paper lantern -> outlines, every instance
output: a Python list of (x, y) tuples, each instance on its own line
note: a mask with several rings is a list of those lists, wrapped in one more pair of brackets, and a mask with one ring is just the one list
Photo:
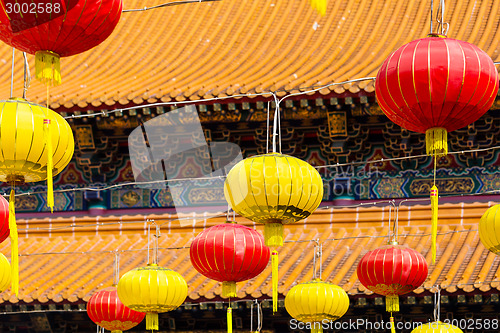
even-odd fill
[(428, 272), (428, 266), (426, 260), (419, 252), (407, 247), (394, 244), (385, 246), (369, 252), (364, 255), (357, 266), (357, 275), (362, 285), (375, 293), (386, 296), (386, 311), (393, 312), (399, 311), (399, 304), (398, 295), (402, 295), (410, 292), (417, 288), (426, 280)]
[(426, 38), (416, 40), (404, 45), (391, 54), (384, 62), (377, 75), (375, 85), (376, 98), (380, 107), (390, 120), (408, 130), (426, 134), (427, 154), (432, 155), (447, 154), (447, 132), (464, 127), (480, 118), (493, 105), (498, 89), (499, 81), (498, 72), (491, 58), (483, 51), (473, 44), (441, 36), (433, 35)]
[(0, 254), (0, 292), (6, 291), (11, 283), (11, 266), (7, 258), (1, 253)]
[(122, 0), (69, 0), (65, 1), (61, 0), (46, 1), (42, 0), (3, 0), (4, 10), (0, 11), (0, 39), (9, 45), (19, 50), (35, 55), (36, 65), (36, 77), (48, 84), (60, 84), (61, 80), (59, 67), (59, 58), (71, 56), (89, 50), (104, 41), (112, 32), (119, 21), (122, 10)]
[(148, 266), (136, 268), (124, 274), (119, 281), (117, 289), (119, 297), (123, 304), (133, 310), (146, 313), (146, 330), (158, 330), (158, 313), (171, 311), (179, 307), (184, 301), (187, 296), (187, 284), (183, 277), (178, 273), (172, 270), (161, 267), (155, 264), (149, 264)]
[(222, 282), (222, 297), (237, 297), (236, 292), (236, 282), (248, 280), (260, 274), (266, 267), (270, 258), (270, 251), (268, 247), (264, 245), (264, 240), (261, 234), (252, 228), (228, 222), (224, 224), (214, 226), (206, 229), (194, 238), (190, 247), (190, 260), (196, 270), (203, 275), (211, 279)]
[[(429, 35), (429, 37), (413, 41), (401, 47), (390, 55), (384, 62), (377, 75), (375, 85), (376, 99), (381, 109), (391, 121), (408, 130), (426, 134), (426, 150), (428, 155), (435, 156), (445, 155), (448, 151), (447, 132), (464, 127), (480, 118), (493, 105), (499, 86), (498, 72), (491, 58), (483, 51), (473, 44), (439, 35)], [(436, 247), (438, 208), (438, 188), (434, 185), (431, 189), (432, 229), (432, 263), (436, 258)]]
[(483, 245), (490, 251), (496, 254), (500, 254), (500, 203), (491, 207), (484, 213), (479, 222), (479, 233), (480, 239)]
[(411, 333), (463, 333), (463, 331), (459, 328), (453, 325), (447, 323), (443, 323), (439, 321), (428, 323), (419, 326), (411, 331), (413, 332)]
[(7, 200), (2, 196), (0, 196), (0, 243), (4, 241), (9, 235), (10, 234), (9, 223), (9, 204)]
[(145, 313), (132, 310), (123, 304), (118, 297), (116, 287), (112, 286), (96, 292), (92, 295), (87, 304), (87, 313), (92, 321), (96, 324), (114, 333), (120, 333), (123, 331), (128, 330), (138, 325), (145, 318)]
[(323, 183), (320, 175), (311, 165), (295, 157), (274, 153), (250, 157), (236, 164), (230, 171), (225, 181), (224, 188), (225, 197), (234, 211), (243, 216), (253, 221), (265, 224), (264, 238), (266, 246), (283, 246), (283, 224), (293, 223), (308, 217), (320, 205), (323, 195)]
[[(259, 155), (244, 159), (235, 165), (227, 175), (224, 185), (224, 191), (225, 197), (234, 211), (243, 216), (255, 222), (264, 223), (265, 227), (264, 232), (265, 245), (272, 247), (283, 246), (283, 225), (296, 222), (305, 218), (314, 212), (321, 202), (323, 195), (323, 183), (320, 175), (311, 165), (295, 157), (274, 153), (263, 155)], [(278, 258), (278, 251), (272, 250), (272, 259), (273, 311), (277, 312)]]
[(290, 315), (297, 320), (305, 323), (311, 327), (311, 332), (323, 332), (322, 325), (322, 320), (333, 321), (339, 319), (346, 313), (349, 307), (349, 299), (347, 294), (341, 287), (316, 279), (314, 281), (298, 284), (292, 287), (285, 297), (285, 308)]
[(54, 205), (52, 177), (62, 171), (71, 160), (74, 150), (74, 141), (71, 128), (64, 118), (52, 110), (19, 98), (13, 98), (8, 100), (0, 101), (0, 181), (12, 184), (9, 203), (9, 224), (12, 247), (11, 257), (12, 261), (12, 290), (17, 296), (18, 290), (18, 265), (17, 242), (17, 228), (15, 222), (15, 203), (14, 188), (17, 184), (47, 180), (47, 206), (52, 210)]

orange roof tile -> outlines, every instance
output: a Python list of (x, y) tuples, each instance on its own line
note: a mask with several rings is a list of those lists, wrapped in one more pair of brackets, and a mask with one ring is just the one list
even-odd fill
[[(181, 225), (171, 219), (177, 216), (163, 215), (121, 216), (19, 220), (20, 266), (20, 289), (19, 300), (7, 291), (0, 296), (4, 302), (54, 302), (87, 300), (98, 289), (111, 285), (113, 281), (113, 261), (117, 250), (120, 254), (120, 268), (122, 273), (146, 263), (147, 219), (154, 219), (156, 224), (163, 224), (160, 240), (160, 265), (174, 269), (187, 279), (189, 287), (188, 301), (198, 301), (220, 297), (221, 284), (206, 278), (196, 272), (189, 261), (189, 246), (192, 238), (204, 228), (225, 221), (222, 217)], [(287, 225), (285, 229), (286, 243), (280, 250), (280, 277), (279, 292), (284, 295), (294, 284), (310, 280), (313, 273), (313, 248), (315, 239), (323, 243), (323, 279), (341, 286), (351, 295), (371, 293), (358, 282), (356, 274), (356, 266), (361, 257), (368, 251), (384, 245), (387, 239), (389, 207), (364, 208), (320, 209), (303, 223)], [(419, 294), (439, 284), (447, 292), (500, 289), (500, 258), (487, 251), (480, 242), (476, 222), (493, 202), (467, 204), (441, 204), (439, 212), (438, 248), (436, 265), (430, 265), (429, 275), (423, 286), (414, 291)], [(399, 241), (421, 252), (430, 263), (430, 206), (402, 206), (399, 216)], [(271, 297), (271, 270), (268, 266), (262, 274), (247, 282), (238, 283), (238, 298)], [(9, 241), (0, 245), (1, 252), (9, 254)], [(241, 223), (253, 226), (252, 222), (238, 218)], [(262, 225), (256, 225), (256, 229), (263, 230)]]
[[(115, 108), (127, 104), (192, 100), (215, 97), (234, 96), (238, 94), (280, 90), (281, 95), (307, 87), (375, 75), (383, 60), (396, 48), (412, 40), (423, 37), (428, 33), (430, 2), (388, 0), (328, 1), (327, 14), (323, 17), (316, 13), (306, 0), (257, 0), (253, 1), (224, 1), (173, 6), (144, 12), (123, 13), (121, 20), (111, 37), (93, 50), (62, 60), (63, 85), (51, 89), (51, 107), (63, 111), (70, 109)], [(494, 0), (472, 1), (448, 0), (446, 4), (446, 19), (451, 24), (448, 36), (474, 43), (484, 50), (496, 61), (500, 61), (500, 29), (499, 2)], [(4, 64), (0, 70), (0, 88), (4, 98), (9, 97), (11, 49), (2, 43), (0, 47), (0, 59)], [(333, 87), (321, 90), (321, 94), (350, 92), (355, 93), (372, 93), (374, 89), (373, 80)], [(46, 91), (43, 85), (33, 80), (28, 96), (33, 102), (45, 103)], [(15, 93), (20, 97), (22, 86), (22, 61), (19, 53), (15, 77)], [(124, 8), (143, 8), (145, 2), (138, 0), (124, 0)], [(148, 1), (148, 6), (159, 4), (164, 0)], [(29, 62), (33, 70), (33, 56)]]

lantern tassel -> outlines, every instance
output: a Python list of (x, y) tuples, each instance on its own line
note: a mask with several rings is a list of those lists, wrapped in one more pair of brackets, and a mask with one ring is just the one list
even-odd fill
[(232, 308), (229, 306), (227, 310), (227, 331), (228, 333), (232, 333)]
[(265, 223), (264, 233), (265, 243), (266, 246), (273, 247), (283, 246), (283, 237), (284, 227), (282, 223), (276, 222), (272, 222), (270, 223)]
[(323, 329), (322, 324), (321, 322), (313, 322), (312, 325), (311, 329), (311, 333), (323, 333)]
[(279, 264), (278, 256), (278, 252), (276, 251), (272, 251), (272, 263), (271, 261), (272, 267), (272, 287), (273, 309), (273, 313), (276, 313), (278, 308), (278, 262)]
[(11, 285), (12, 291), (17, 297), (19, 292), (19, 269), (18, 246), (18, 235), (16, 222), (15, 211), (15, 193), (13, 187), (10, 192), (9, 203), (9, 224), (11, 244)]
[(436, 157), (437, 156), (442, 156), (448, 154), (447, 136), (447, 132), (445, 128), (435, 127), (436, 128), (431, 128), (426, 131), (426, 151), (427, 155)]
[(159, 322), (158, 313), (153, 313), (149, 312), (147, 313), (146, 314), (146, 330), (159, 330)]
[(436, 260), (436, 254), (437, 248), (436, 250), (437, 232), (438, 210), (438, 188), (434, 184), (431, 189), (430, 197), (431, 201), (432, 218), (431, 237), (431, 244), (432, 260), (432, 264), (434, 264)]
[(394, 321), (394, 318), (392, 317), (392, 313), (390, 319), (391, 329), (391, 333), (396, 333)]
[(326, 13), (327, 4), (327, 0), (310, 0), (311, 7), (317, 11), (320, 15), (324, 16)]
[(225, 281), (223, 282), (222, 283), (222, 297), (225, 298), (233, 298), (237, 297), (236, 290), (236, 282), (232, 281)]
[(52, 85), (56, 86), (61, 84), (60, 63), (60, 57), (55, 53), (48, 51), (36, 51), (35, 56), (36, 78), (42, 82), (47, 85)]
[(51, 119), (44, 119), (45, 138), (47, 150), (47, 205), (50, 209), (53, 214), (54, 201), (53, 186), (53, 149), (52, 145), (51, 124)]
[(386, 311), (389, 312), (399, 312), (399, 299), (398, 295), (393, 295), (391, 296), (386, 296)]
[(111, 333), (122, 333), (122, 331), (120, 330), (115, 330), (111, 331)]

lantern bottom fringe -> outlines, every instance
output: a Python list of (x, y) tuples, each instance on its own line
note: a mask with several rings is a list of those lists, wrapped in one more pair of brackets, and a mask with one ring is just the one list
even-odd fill
[(278, 256), (278, 252), (276, 251), (272, 251), (272, 262), (271, 260), (272, 268), (272, 287), (273, 309), (273, 313), (277, 312), (278, 308), (278, 278), (279, 280), (278, 272), (279, 274), (278, 267), (279, 261)]
[(283, 246), (283, 233), (284, 227), (282, 223), (270, 222), (272, 223), (265, 223), (264, 234), (265, 241), (265, 245), (271, 247)]
[(386, 296), (386, 311), (389, 312), (399, 312), (399, 298), (396, 294), (395, 296)]
[(120, 330), (115, 330), (111, 331), (111, 333), (122, 333), (122, 331)]
[(447, 129), (439, 127), (434, 127), (436, 128), (431, 128), (426, 131), (426, 151), (427, 155), (432, 156), (443, 156), (448, 153), (447, 134)]
[(9, 223), (11, 246), (11, 288), (13, 293), (18, 297), (19, 285), (19, 269), (18, 246), (18, 234), (16, 222), (15, 211), (15, 193), (13, 187), (10, 192), (9, 203)]
[(41, 81), (47, 85), (61, 85), (60, 62), (60, 57), (55, 53), (48, 51), (36, 51), (35, 56), (36, 78)]
[(232, 308), (229, 306), (227, 310), (227, 331), (228, 333), (232, 333)]
[(146, 313), (146, 330), (159, 330), (159, 322), (158, 313), (148, 313), (150, 312)]
[(323, 333), (323, 329), (322, 324), (321, 322), (313, 322), (311, 328), (311, 333)]
[(225, 281), (223, 282), (222, 283), (222, 297), (225, 298), (233, 298), (237, 297), (236, 290), (236, 282), (232, 281)]
[(52, 214), (53, 212), (54, 203), (53, 184), (53, 149), (52, 144), (51, 123), (51, 119), (44, 119), (44, 135), (46, 144), (47, 152), (47, 205), (50, 209)]

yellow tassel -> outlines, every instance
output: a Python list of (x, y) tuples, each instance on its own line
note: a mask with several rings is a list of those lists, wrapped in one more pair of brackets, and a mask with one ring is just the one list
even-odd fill
[(320, 322), (313, 322), (312, 325), (311, 329), (311, 333), (322, 333), (323, 331), (322, 323)]
[(53, 185), (53, 150), (52, 146), (51, 123), (51, 119), (44, 119), (45, 138), (47, 150), (47, 205), (50, 209), (53, 213), (54, 202)]
[(389, 312), (399, 312), (399, 299), (398, 295), (394, 295), (392, 296), (386, 296), (386, 311)]
[(274, 223), (265, 223), (264, 234), (265, 241), (265, 245), (271, 247), (283, 246), (283, 235), (284, 227), (282, 223), (276, 223), (272, 222)]
[(111, 331), (111, 333), (122, 333), (122, 331), (120, 330), (115, 330)]
[(237, 297), (236, 290), (236, 283), (233, 281), (225, 281), (223, 282), (222, 283), (222, 297), (225, 298), (235, 298)]
[(227, 331), (228, 333), (232, 333), (232, 308), (229, 306), (227, 310)]
[(448, 153), (447, 136), (447, 132), (445, 128), (435, 127), (436, 128), (431, 128), (426, 131), (426, 151), (427, 155), (432, 156), (443, 156)]
[(394, 317), (393, 319), (392, 314), (390, 318), (391, 328), (391, 333), (396, 333), (394, 321)]
[(153, 313), (149, 312), (147, 313), (146, 314), (146, 330), (159, 330), (159, 322), (158, 313)]
[(323, 16), (326, 14), (327, 2), (327, 0), (310, 0), (311, 5), (313, 9), (314, 9), (320, 14)]
[(273, 309), (273, 313), (277, 312), (278, 308), (278, 278), (279, 280), (278, 273), (278, 262), (279, 264), (278, 256), (278, 252), (273, 250), (272, 255), (272, 287)]
[(61, 84), (60, 63), (60, 57), (55, 53), (48, 51), (36, 51), (35, 56), (36, 78), (43, 82), (44, 84), (48, 85), (52, 85), (56, 86)]
[(432, 218), (431, 239), (432, 264), (434, 264), (436, 260), (436, 250), (437, 232), (438, 210), (438, 188), (434, 184), (431, 189), (430, 197), (431, 201)]
[(12, 291), (17, 297), (19, 292), (19, 269), (18, 246), (18, 235), (16, 222), (15, 211), (15, 194), (14, 189), (11, 189), (9, 200), (9, 222), (11, 245), (11, 287)]

